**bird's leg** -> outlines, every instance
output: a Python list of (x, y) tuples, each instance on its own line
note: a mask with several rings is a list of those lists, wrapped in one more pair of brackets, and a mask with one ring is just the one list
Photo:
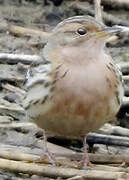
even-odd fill
[(87, 135), (83, 136), (83, 152), (84, 154), (81, 161), (79, 163), (79, 168), (86, 169), (88, 165), (89, 166), (92, 166), (92, 164), (89, 159), (88, 152), (88, 145), (86, 141), (87, 136), (85, 136)]
[(43, 154), (41, 155), (39, 160), (36, 160), (36, 162), (42, 163), (40, 162), (49, 163), (55, 166), (56, 165), (55, 158), (52, 153), (48, 150), (47, 143), (47, 137), (45, 132), (43, 129), (43, 137), (44, 141), (43, 148)]
[(86, 165), (89, 165), (90, 161), (89, 162), (88, 149), (88, 145), (86, 141), (87, 136), (85, 135), (83, 138), (83, 154), (84, 152), (82, 163), (84, 168), (88, 166)]
[(43, 134), (44, 144), (43, 149), (44, 147), (44, 152), (46, 156), (51, 164), (55, 165), (55, 158), (52, 153), (48, 150), (47, 143), (47, 137), (45, 132), (43, 129)]

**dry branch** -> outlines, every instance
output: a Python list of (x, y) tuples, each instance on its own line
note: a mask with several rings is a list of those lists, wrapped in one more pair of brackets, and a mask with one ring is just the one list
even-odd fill
[(128, 107), (129, 105), (129, 97), (125, 97), (124, 96), (122, 105), (123, 107), (126, 106)]
[(118, 65), (122, 72), (124, 73), (129, 72), (129, 62), (124, 62), (126, 63), (119, 63)]
[(11, 123), (12, 120), (13, 122), (13, 118), (9, 116), (0, 116), (0, 124), (6, 124), (7, 127), (9, 123)]
[(5, 73), (2, 75), (0, 75), (0, 79), (1, 83), (3, 81), (13, 82), (17, 82), (18, 83), (19, 82), (20, 83), (24, 82), (24, 77), (12, 75), (11, 73)]
[(125, 85), (124, 88), (124, 90), (125, 96), (129, 96), (129, 87)]
[(129, 75), (124, 75), (123, 78), (124, 81), (129, 81)]
[[(15, 160), (24, 161), (32, 161), (36, 159), (42, 154), (42, 149), (37, 149), (39, 148), (32, 149), (28, 147), (21, 147), (20, 145), (19, 149), (17, 146), (12, 145), (8, 145), (0, 143), (0, 157), (2, 158)], [(100, 154), (96, 154), (88, 153), (89, 157), (91, 162), (95, 163), (108, 164), (121, 164), (124, 162), (128, 164), (129, 164), (129, 156), (125, 155), (118, 155)], [(74, 152), (71, 150), (62, 147), (57, 145), (53, 146), (53, 144), (52, 143), (48, 143), (48, 147), (49, 151), (54, 153), (57, 159), (62, 159), (62, 157), (67, 158), (74, 161), (79, 161), (83, 158), (84, 154), (82, 153)], [(39, 155), (34, 155), (37, 154)], [(58, 146), (56, 147), (54, 146)]]
[[(5, 129), (20, 129), (20, 128), (26, 132), (32, 131), (32, 129), (37, 128), (36, 124), (27, 122), (19, 123), (11, 122), (13, 123), (7, 124), (0, 123), (0, 129), (4, 128)], [(5, 117), (7, 116), (2, 116)]]
[(1, 53), (0, 54), (0, 63), (6, 64), (4, 63), (13, 64), (21, 63), (26, 64), (30, 64), (34, 62), (40, 62), (42, 61), (42, 57), (41, 56), (33, 55), (16, 54)]
[[(129, 164), (129, 156), (127, 155), (117, 155), (101, 154), (94, 154), (88, 153), (90, 161), (94, 163), (109, 164), (122, 164), (124, 162), (128, 164)], [(63, 156), (71, 159), (72, 160), (76, 161), (82, 159), (83, 157), (83, 153), (69, 153), (61, 154), (61, 153), (57, 155), (59, 156)]]
[[(117, 25), (129, 26), (129, 22), (125, 20), (122, 20), (112, 15), (105, 12), (104, 11), (102, 15), (104, 20), (104, 22), (107, 24), (114, 25), (118, 24)], [(89, 15), (94, 16), (95, 15), (94, 10), (92, 10), (84, 6), (79, 4), (80, 3), (75, 3), (71, 5), (70, 8), (72, 8), (76, 10), (81, 12), (82, 14), (82, 11), (85, 15)]]
[(40, 37), (45, 41), (43, 42), (47, 42), (47, 41), (50, 35), (48, 32), (45, 32), (38, 30), (31, 29), (18, 26), (7, 24), (5, 21), (4, 23), (0, 23), (0, 32), (6, 32), (6, 31), (14, 35), (19, 36), (23, 36), (21, 37), (26, 36), (36, 36)]
[(9, 115), (16, 118), (18, 117), (20, 119), (21, 117), (22, 119), (24, 115), (25, 117), (25, 113), (24, 109), (16, 104), (12, 103), (10, 103), (11, 105), (10, 106), (2, 105), (0, 103), (0, 113), (5, 115)]
[(126, 136), (127, 137), (128, 136), (129, 138), (129, 129), (128, 128), (124, 128), (119, 126), (115, 126), (108, 123), (107, 122), (104, 126), (97, 131), (98, 132), (102, 134), (114, 135), (119, 136)]
[[(26, 144), (19, 147), (20, 146), (14, 145), (9, 145), (1, 143), (0, 144), (0, 157), (5, 158), (16, 160), (30, 161), (35, 160), (38, 155), (38, 157), (43, 154), (43, 139), (42, 142), (40, 141), (37, 142), (41, 145), (40, 148), (36, 147), (35, 148), (27, 147), (26, 148)], [(58, 156), (58, 157), (64, 157), (66, 156), (61, 156), (60, 153), (60, 152), (64, 154), (75, 154), (75, 152), (67, 148), (47, 142), (47, 146), (50, 152)], [(26, 159), (22, 158), (25, 156), (22, 154), (25, 154)], [(34, 155), (32, 158), (30, 155), (32, 154)], [(36, 158), (35, 155), (35, 153), (36, 154)], [(29, 153), (29, 157), (28, 156)]]
[[(24, 161), (28, 162), (32, 162), (38, 159), (39, 157), (40, 156), (24, 153), (22, 153), (15, 150), (11, 152), (7, 151), (4, 151), (0, 150), (0, 158), (8, 159), (9, 160)], [(102, 170), (106, 171), (119, 172), (125, 172), (126, 170), (126, 172), (128, 171), (121, 167), (114, 167), (106, 165), (96, 165), (92, 168), (95, 170)], [(67, 165), (68, 165), (68, 163), (65, 163), (69, 160), (63, 161), (61, 161), (63, 160), (58, 158), (57, 161), (61, 160), (60, 161), (61, 164), (66, 166)], [(69, 166), (67, 166), (68, 167), (70, 166), (75, 167), (75, 164), (77, 167), (77, 163), (73, 162), (71, 162), (69, 161)], [(95, 154), (94, 156), (96, 156)]]
[(26, 92), (22, 89), (21, 89), (18, 87), (11, 85), (7, 83), (5, 85), (5, 83), (1, 85), (2, 87), (3, 88), (15, 93), (22, 95), (25, 95)]
[(103, 23), (102, 19), (101, 6), (101, 0), (94, 0), (95, 8), (95, 18), (98, 22)]
[(106, 135), (94, 133), (89, 133), (87, 137), (87, 142), (91, 144), (98, 144), (113, 145), (120, 146), (129, 147), (129, 138), (127, 137), (116, 136), (110, 135)]
[(19, 152), (15, 150), (12, 150), (12, 152), (10, 151), (0, 150), (0, 157), (6, 159), (12, 160), (23, 161), (27, 161), (31, 162), (36, 160), (40, 157), (36, 155), (26, 154), (28, 153), (21, 153), (19, 150)]
[(48, 39), (50, 35), (49, 33), (38, 30), (31, 29), (17, 26), (13, 25), (8, 25), (8, 31), (13, 34), (19, 36), (36, 35), (37, 36), (44, 37), (44, 39)]
[(112, 7), (118, 8), (122, 8), (129, 9), (129, 1), (127, 0), (102, 0), (102, 4), (106, 5), (110, 5)]
[[(105, 6), (108, 5), (109, 6), (117, 9), (118, 8), (122, 8), (129, 9), (129, 1), (127, 0), (101, 0), (103, 6), (104, 4)], [(89, 2), (93, 2), (95, 0), (88, 0)]]
[(90, 170), (88, 171), (69, 168), (55, 167), (46, 165), (42, 165), (27, 163), (16, 161), (8, 160), (4, 159), (0, 159), (0, 169), (5, 169), (3, 170), (19, 173), (34, 174), (40, 175), (41, 176), (45, 176), (53, 178), (61, 177), (63, 178), (67, 178), (80, 175), (81, 176), (88, 180), (88, 179), (97, 180), (97, 179), (102, 180), (115, 180), (119, 177), (127, 177), (127, 174), (123, 172), (113, 172), (111, 173), (103, 171), (97, 170)]

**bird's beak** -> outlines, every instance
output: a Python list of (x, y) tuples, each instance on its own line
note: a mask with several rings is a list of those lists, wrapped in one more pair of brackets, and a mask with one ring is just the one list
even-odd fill
[(123, 31), (123, 28), (119, 26), (114, 26), (112, 27), (105, 27), (100, 31), (96, 33), (95, 37), (98, 38), (109, 37), (114, 35)]

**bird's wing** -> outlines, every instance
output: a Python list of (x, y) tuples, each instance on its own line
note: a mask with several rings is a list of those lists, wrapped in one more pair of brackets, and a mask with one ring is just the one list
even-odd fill
[(27, 92), (26, 93), (25, 98), (24, 96), (23, 107), (26, 109), (28, 109), (31, 105), (36, 104), (36, 103), (45, 101), (50, 94), (51, 87), (52, 83), (51, 70), (51, 62), (50, 64), (49, 62), (45, 64), (41, 63), (37, 64), (33, 64), (28, 70), (26, 74), (26, 82), (25, 84)]

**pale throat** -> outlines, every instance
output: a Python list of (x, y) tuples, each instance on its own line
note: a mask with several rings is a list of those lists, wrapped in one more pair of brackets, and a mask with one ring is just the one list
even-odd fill
[(91, 41), (80, 44), (76, 46), (72, 45), (74, 46), (67, 45), (63, 46), (55, 44), (49, 43), (45, 46), (43, 53), (45, 58), (48, 60), (52, 61), (54, 59), (55, 62), (53, 63), (65, 63), (63, 62), (70, 64), (68, 63), (78, 65), (85, 65), (91, 61), (96, 61), (96, 60), (101, 58), (106, 55), (105, 50), (105, 45), (104, 41), (100, 41), (96, 40), (97, 41)]

